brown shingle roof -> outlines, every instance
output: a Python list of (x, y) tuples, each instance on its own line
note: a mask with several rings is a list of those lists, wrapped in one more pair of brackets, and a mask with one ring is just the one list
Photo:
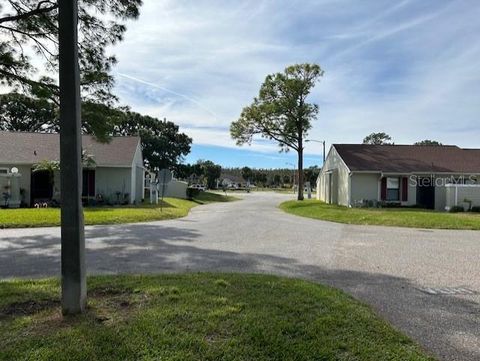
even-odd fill
[[(59, 135), (55, 134), (20, 132), (8, 132), (0, 131), (0, 164), (34, 164), (44, 160), (59, 160)], [(82, 138), (83, 149), (89, 154), (93, 155), (97, 166), (130, 167), (132, 164), (136, 149), (140, 138), (127, 136), (123, 137), (113, 137), (111, 141), (105, 144), (97, 142), (92, 136), (87, 135), (83, 135)]]
[(333, 144), (335, 148), (351, 171), (371, 171), (401, 173), (429, 172), (462, 173), (480, 173), (480, 149), (463, 149), (456, 146), (426, 146), (404, 145), (375, 145), (353, 144)]

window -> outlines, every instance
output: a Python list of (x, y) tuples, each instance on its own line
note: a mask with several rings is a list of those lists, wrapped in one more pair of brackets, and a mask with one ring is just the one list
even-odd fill
[(389, 201), (399, 201), (400, 199), (400, 182), (399, 178), (392, 178), (388, 177), (387, 180), (387, 195), (386, 200)]
[(9, 173), (9, 169), (7, 168), (0, 168), (0, 174), (7, 174)]

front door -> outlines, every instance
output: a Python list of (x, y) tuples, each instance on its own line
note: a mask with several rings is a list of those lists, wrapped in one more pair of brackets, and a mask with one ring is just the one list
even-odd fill
[(83, 172), (82, 193), (82, 197), (91, 198), (95, 197), (95, 170), (93, 169), (84, 169)]
[(31, 204), (39, 202), (43, 202), (51, 200), (53, 194), (53, 190), (52, 177), (50, 171), (35, 171), (37, 172), (32, 172), (31, 177)]
[(435, 189), (434, 178), (427, 177), (423, 178), (417, 178), (417, 205), (418, 205), (424, 208), (431, 209), (435, 209)]

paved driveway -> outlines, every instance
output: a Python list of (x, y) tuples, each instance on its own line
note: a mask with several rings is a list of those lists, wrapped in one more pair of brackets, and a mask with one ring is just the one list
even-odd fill
[[(247, 194), (242, 202), (209, 205), (195, 208), (188, 217), (176, 220), (132, 225), (87, 227), (87, 267), (90, 274), (196, 271), (220, 271), (265, 272), (311, 279), (341, 288), (358, 298), (372, 305), (378, 312), (443, 360), (480, 360), (480, 295), (471, 293), (480, 292), (480, 232), (427, 230), (345, 225), (306, 219), (285, 214), (275, 207), (282, 201), (292, 197), (273, 193)], [(0, 278), (54, 276), (59, 275), (59, 228), (44, 229), (0, 230)]]

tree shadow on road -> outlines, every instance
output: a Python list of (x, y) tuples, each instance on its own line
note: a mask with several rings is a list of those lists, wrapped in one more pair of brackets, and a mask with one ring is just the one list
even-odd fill
[[(417, 285), (408, 279), (384, 274), (334, 269), (304, 263), (297, 259), (257, 253), (242, 253), (201, 247), (195, 242), (201, 235), (192, 229), (159, 225), (136, 224), (119, 227), (94, 227), (87, 229), (86, 234), (88, 248), (86, 256), (88, 274), (154, 273), (206, 271), (266, 273), (307, 279), (337, 287), (372, 306), (376, 312), (419, 341), (423, 346), (443, 359), (470, 360), (480, 359), (480, 305), (472, 300), (452, 295), (429, 295), (419, 290)], [(60, 276), (60, 241), (58, 237), (42, 235), (14, 239), (2, 245), (0, 256), (0, 278)]]

